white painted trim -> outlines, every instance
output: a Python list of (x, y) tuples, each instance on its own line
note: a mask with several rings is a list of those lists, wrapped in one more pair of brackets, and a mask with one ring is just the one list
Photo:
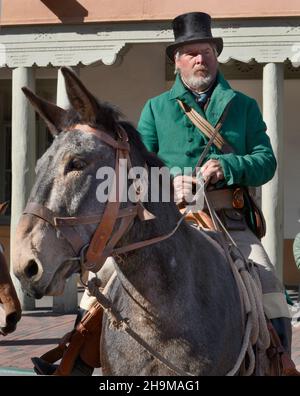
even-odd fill
[[(127, 44), (140, 43), (169, 43), (173, 41), (173, 33), (168, 22), (140, 22), (138, 23), (99, 23), (91, 25), (62, 25), (5, 27), (0, 30), (0, 66), (17, 67), (23, 66), (29, 67), (35, 64), (42, 67), (49, 65), (58, 66), (66, 65), (73, 66), (80, 64), (88, 65), (100, 61), (107, 65), (112, 65), (117, 59), (119, 53)], [(219, 59), (222, 64), (232, 58), (248, 63), (253, 58), (258, 62), (264, 63), (275, 62), (282, 62), (289, 58), (297, 66), (300, 61), (300, 17), (295, 18), (265, 19), (254, 20), (242, 19), (216, 21), (213, 26), (213, 36), (224, 38), (224, 49)]]

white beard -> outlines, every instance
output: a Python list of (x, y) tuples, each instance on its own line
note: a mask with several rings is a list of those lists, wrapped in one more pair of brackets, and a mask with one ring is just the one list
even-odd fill
[(191, 89), (196, 91), (198, 92), (202, 92), (206, 90), (211, 85), (214, 80), (214, 77), (210, 74), (205, 77), (201, 77), (191, 76), (183, 80)]

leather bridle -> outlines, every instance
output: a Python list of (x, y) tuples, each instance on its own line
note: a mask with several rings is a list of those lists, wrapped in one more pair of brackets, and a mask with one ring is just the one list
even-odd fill
[[(68, 133), (77, 130), (92, 134), (116, 150), (115, 173), (112, 189), (103, 214), (74, 217), (62, 217), (58, 216), (50, 209), (36, 202), (29, 202), (24, 210), (23, 215), (32, 215), (41, 219), (48, 223), (53, 227), (69, 242), (76, 256), (70, 260), (79, 260), (81, 267), (81, 274), (85, 270), (91, 271), (95, 273), (99, 271), (108, 257), (117, 255), (141, 248), (165, 240), (175, 233), (185, 216), (181, 216), (175, 227), (170, 233), (143, 241), (133, 243), (123, 247), (115, 248), (116, 245), (133, 223), (136, 216), (142, 221), (152, 220), (156, 217), (144, 207), (139, 198), (135, 204), (121, 209), (120, 197), (122, 196), (125, 181), (122, 175), (126, 174), (132, 167), (130, 156), (130, 147), (126, 131), (120, 125), (117, 131), (117, 139), (112, 138), (108, 133), (99, 130), (86, 125), (77, 124)], [(98, 224), (97, 228), (88, 244), (84, 242), (75, 227), (79, 225), (86, 225), (88, 224)], [(114, 228), (118, 219), (120, 219), (120, 223), (118, 229), (113, 233)], [(139, 194), (138, 189), (136, 189), (137, 198)], [(127, 161), (119, 161), (124, 158)]]

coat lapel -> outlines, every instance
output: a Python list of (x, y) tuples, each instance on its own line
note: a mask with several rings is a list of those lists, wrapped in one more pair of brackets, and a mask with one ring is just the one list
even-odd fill
[(217, 76), (218, 82), (213, 92), (209, 103), (206, 112), (206, 116), (208, 121), (214, 126), (216, 126), (225, 109), (227, 105), (236, 95), (236, 94), (232, 89), (229, 84), (224, 78), (222, 74), (219, 71)]

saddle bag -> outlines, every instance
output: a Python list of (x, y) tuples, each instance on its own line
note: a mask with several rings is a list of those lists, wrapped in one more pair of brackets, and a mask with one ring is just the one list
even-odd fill
[(246, 221), (249, 227), (257, 237), (259, 239), (263, 238), (265, 236), (266, 232), (266, 222), (263, 214), (262, 211), (251, 195), (248, 189), (247, 188), (243, 188), (244, 198), (246, 203), (246, 207), (245, 214)]
[(230, 231), (242, 231), (246, 229), (246, 224), (244, 215), (242, 210), (232, 208), (234, 209), (222, 209), (218, 211), (219, 216), (226, 229)]

